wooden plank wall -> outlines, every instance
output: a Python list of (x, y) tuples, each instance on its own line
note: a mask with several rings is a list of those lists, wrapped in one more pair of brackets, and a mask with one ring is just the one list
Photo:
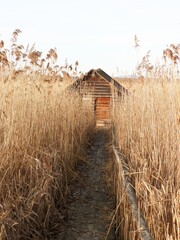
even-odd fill
[(110, 97), (97, 97), (95, 101), (95, 113), (96, 123), (96, 127), (108, 127), (110, 124)]
[(110, 85), (107, 81), (96, 75), (97, 76), (91, 76), (86, 78), (85, 84), (82, 89), (83, 93), (83, 95), (91, 96), (94, 100), (94, 108), (96, 123), (96, 127), (108, 127), (110, 124), (110, 111), (111, 111), (110, 107), (110, 103), (112, 94)]
[(88, 93), (91, 93), (93, 97), (110, 97), (111, 95), (111, 91), (110, 84), (106, 81), (98, 76), (94, 77), (90, 77), (86, 79), (85, 88), (86, 90), (87, 88)]

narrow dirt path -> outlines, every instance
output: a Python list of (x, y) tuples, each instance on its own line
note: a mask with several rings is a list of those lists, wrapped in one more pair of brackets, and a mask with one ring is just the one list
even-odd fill
[(72, 188), (71, 195), (69, 200), (68, 209), (68, 221), (63, 234), (59, 239), (66, 240), (105, 240), (103, 239), (114, 240), (115, 236), (113, 226), (110, 231), (106, 239), (106, 236), (106, 235), (110, 226), (114, 209), (115, 204), (113, 194), (113, 189), (112, 184), (108, 184), (107, 179), (111, 179), (113, 183), (113, 173), (111, 169), (106, 166), (110, 166), (109, 161), (111, 161), (109, 152), (108, 147), (109, 139), (107, 130), (97, 130), (91, 142), (92, 145), (90, 147), (87, 151), (87, 162), (83, 162), (79, 164), (78, 168), (78, 172), (80, 177), (83, 181), (75, 180), (71, 187)]

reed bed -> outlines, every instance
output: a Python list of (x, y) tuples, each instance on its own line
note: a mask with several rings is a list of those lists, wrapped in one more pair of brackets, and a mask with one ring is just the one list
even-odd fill
[[(125, 96), (123, 100), (116, 103), (114, 114), (114, 123), (116, 131), (116, 139), (119, 144), (119, 148), (126, 157), (126, 161), (129, 167), (130, 176), (137, 196), (139, 207), (139, 211), (143, 213), (152, 234), (156, 240), (169, 239), (177, 240), (180, 239), (180, 82), (175, 80), (163, 82), (158, 80), (147, 79), (140, 85), (138, 84), (131, 95)], [(119, 224), (120, 239), (128, 240), (129, 239), (141, 239), (139, 234), (140, 230), (133, 220), (132, 208), (129, 204), (127, 199), (126, 192), (119, 186), (117, 186), (117, 202), (120, 217)], [(122, 182), (121, 176), (117, 174), (117, 181)]]
[(0, 81), (0, 168), (0, 240), (9, 239), (9, 240), (18, 239), (55, 239), (52, 237), (60, 228), (63, 219), (67, 217), (65, 212), (66, 204), (66, 200), (69, 190), (69, 180), (74, 174), (74, 168), (78, 159), (82, 157), (83, 148), (88, 140), (88, 137), (93, 130), (93, 116), (90, 104), (83, 105), (80, 97), (69, 93), (64, 90), (64, 84), (61, 82), (48, 83), (40, 79), (40, 75), (36, 74), (29, 76), (25, 75), (21, 75), (14, 80), (11, 77), (5, 80), (3, 75)]

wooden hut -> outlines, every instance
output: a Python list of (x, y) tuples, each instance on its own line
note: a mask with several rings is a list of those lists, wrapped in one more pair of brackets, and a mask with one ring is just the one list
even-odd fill
[(111, 112), (111, 105), (112, 99), (114, 95), (118, 96), (122, 96), (124, 94), (128, 94), (128, 91), (119, 83), (111, 77), (101, 69), (92, 69), (81, 78), (76, 80), (71, 86), (71, 90), (72, 89), (80, 90), (78, 91), (82, 94), (83, 98), (87, 100), (89, 98), (93, 99), (94, 107), (93, 105), (94, 110), (96, 123), (96, 127), (106, 127), (110, 126)]

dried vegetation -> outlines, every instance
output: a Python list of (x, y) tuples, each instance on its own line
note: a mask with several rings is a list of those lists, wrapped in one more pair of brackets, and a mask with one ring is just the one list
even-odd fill
[[(116, 129), (116, 137), (119, 143), (119, 147), (126, 157), (126, 161), (129, 167), (129, 175), (131, 178), (139, 204), (139, 209), (144, 215), (154, 239), (159, 240), (165, 239), (168, 240), (172, 239), (176, 240), (180, 239), (180, 156), (180, 84), (178, 80), (164, 81), (145, 79), (143, 84), (134, 84), (134, 92), (129, 96), (125, 96), (123, 100), (116, 105), (114, 122)], [(133, 209), (129, 204), (127, 194), (120, 186), (117, 198), (119, 202), (118, 210), (120, 215), (119, 226), (121, 235), (120, 239), (141, 239), (139, 234), (140, 232), (133, 219)], [(118, 182), (123, 182), (119, 175)]]
[(68, 63), (66, 58), (65, 64), (62, 66), (57, 65), (57, 61), (58, 57), (57, 50), (56, 48), (52, 49), (52, 47), (44, 56), (43, 53), (35, 49), (35, 43), (31, 47), (28, 43), (27, 47), (25, 47), (21, 44), (19, 44), (18, 39), (19, 34), (21, 34), (21, 30), (17, 29), (12, 33), (9, 50), (6, 48), (3, 40), (0, 40), (0, 66), (1, 78), (4, 77), (4, 80), (8, 80), (10, 78), (16, 78), (19, 73), (23, 73), (27, 75), (31, 75), (36, 73), (45, 79), (49, 81), (57, 81), (55, 80), (61, 81), (65, 79), (70, 79), (72, 76), (75, 77), (79, 76), (82, 73), (78, 71), (79, 64), (77, 60), (74, 65)]
[[(93, 116), (90, 104), (83, 105), (81, 99), (77, 96), (73, 94), (69, 94), (65, 89), (66, 82), (61, 76), (61, 81), (57, 80), (52, 81), (53, 74), (49, 67), (55, 69), (54, 62), (57, 58), (57, 54), (55, 48), (49, 51), (45, 60), (41, 59), (41, 53), (32, 47), (30, 50), (23, 51), (23, 46), (17, 45), (16, 40), (20, 31), (16, 30), (13, 34), (13, 43), (10, 50), (4, 49), (4, 41), (0, 42), (0, 109), (0, 187), (1, 191), (0, 200), (0, 239), (53, 239), (61, 224), (66, 215), (66, 200), (69, 189), (69, 179), (75, 175), (74, 168), (78, 159), (82, 158), (83, 147), (88, 140), (88, 137), (93, 130)], [(48, 62), (48, 68), (42, 67)], [(58, 73), (54, 76), (58, 77)]]

